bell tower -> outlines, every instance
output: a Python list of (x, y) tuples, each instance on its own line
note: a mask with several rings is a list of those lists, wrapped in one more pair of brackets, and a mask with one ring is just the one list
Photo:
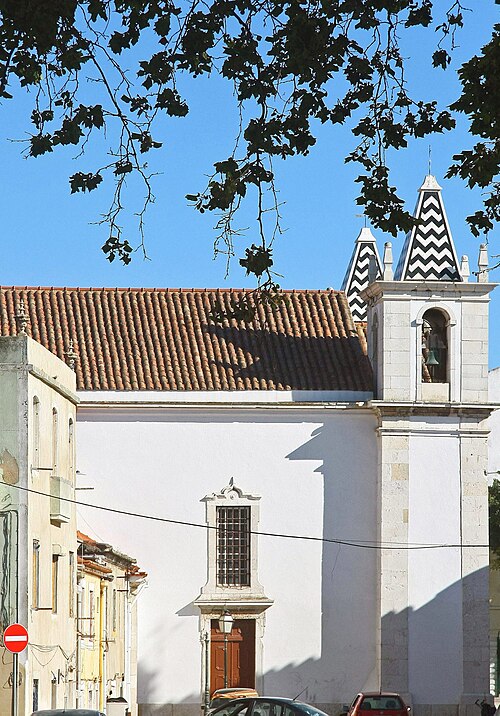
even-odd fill
[(488, 363), (488, 314), (489, 294), (493, 287), (488, 281), (487, 267), (477, 273), (478, 282), (469, 283), (468, 261), (465, 256), (459, 265), (439, 186), (433, 176), (428, 175), (420, 189), (415, 212), (417, 223), (408, 234), (393, 278), (385, 260), (382, 280), (373, 283), (361, 294), (367, 303), (367, 337), (370, 357), (376, 378), (376, 399), (409, 402), (479, 403), (487, 401)]
[(488, 283), (487, 258), (482, 246), (476, 281), (470, 282), (466, 256), (459, 264), (443, 202), (441, 188), (433, 176), (427, 175), (420, 189), (415, 212), (417, 222), (406, 238), (397, 266), (393, 273), (392, 246), (386, 243), (380, 274), (360, 294), (366, 305), (368, 351), (374, 374), (374, 398), (370, 405), (377, 418), (378, 465), (377, 470), (377, 502), (379, 554), (379, 688), (406, 694), (417, 715), (437, 713), (462, 714), (473, 713), (475, 700), (489, 693), (488, 494), (485, 473), (487, 462), (487, 419), (494, 406), (488, 405), (488, 297), (495, 285)]

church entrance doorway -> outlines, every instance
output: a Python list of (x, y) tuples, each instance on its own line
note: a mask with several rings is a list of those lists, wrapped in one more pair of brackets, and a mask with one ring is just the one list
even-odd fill
[(218, 620), (211, 620), (210, 686), (210, 694), (217, 689), (224, 688), (224, 652), (227, 647), (226, 663), (227, 667), (227, 687), (242, 687), (255, 688), (255, 619), (235, 619), (231, 634), (227, 635), (227, 643), (225, 648), (224, 636), (219, 629)]

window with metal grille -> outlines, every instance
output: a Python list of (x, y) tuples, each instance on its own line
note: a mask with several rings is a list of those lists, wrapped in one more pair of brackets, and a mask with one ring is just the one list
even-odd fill
[(250, 507), (222, 507), (217, 507), (217, 582), (219, 586), (250, 586)]

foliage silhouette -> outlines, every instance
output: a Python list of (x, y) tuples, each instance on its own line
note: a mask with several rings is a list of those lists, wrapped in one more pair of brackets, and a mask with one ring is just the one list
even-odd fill
[[(112, 201), (102, 220), (110, 232), (102, 248), (108, 260), (131, 261), (131, 243), (123, 234), (119, 219), (125, 210), (126, 179), (132, 172), (140, 176), (145, 187), (144, 202), (137, 216), (141, 247), (146, 255), (143, 217), (154, 198), (146, 155), (163, 147), (155, 132), (160, 114), (183, 118), (190, 109), (176, 87), (181, 73), (196, 78), (215, 72), (232, 84), (242, 120), (232, 155), (217, 162), (205, 188), (186, 197), (198, 211), (217, 213), (215, 252), (234, 257), (235, 219), (243, 199), (257, 197), (257, 218), (253, 241), (240, 262), (255, 277), (263, 300), (275, 300), (279, 289), (272, 267), (272, 241), (281, 230), (273, 161), (306, 154), (315, 143), (315, 123), (348, 124), (357, 144), (344, 159), (361, 165), (359, 202), (372, 225), (392, 234), (410, 229), (413, 222), (390, 180), (385, 151), (405, 148), (409, 139), (454, 130), (456, 112), (470, 117), (470, 132), (480, 138), (472, 150), (458, 152), (448, 173), (484, 190), (484, 206), (468, 218), (473, 235), (489, 231), (499, 216), (498, 168), (499, 162), (499, 25), (494, 29), (491, 41), (458, 71), (463, 93), (449, 108), (410, 96), (406, 76), (412, 66), (401, 50), (401, 41), (418, 26), (437, 36), (432, 64), (437, 71), (449, 71), (456, 35), (470, 13), (459, 0), (372, 0), (137, 0), (0, 0), (0, 98), (10, 99), (23, 88), (34, 88), (33, 130), (25, 152), (34, 158), (68, 144), (84, 148), (94, 134), (117, 125), (117, 141), (106, 161), (86, 173), (78, 171), (69, 178), (72, 193), (93, 191), (102, 185), (105, 175), (115, 186)], [(270, 231), (264, 218), (267, 211), (274, 215)], [(126, 63), (135, 62), (135, 73)]]

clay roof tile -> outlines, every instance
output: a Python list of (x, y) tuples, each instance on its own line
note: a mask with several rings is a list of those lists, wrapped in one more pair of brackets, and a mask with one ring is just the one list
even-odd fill
[(78, 358), (75, 366), (78, 390), (156, 390), (160, 391), (227, 390), (371, 390), (372, 376), (367, 354), (365, 328), (354, 323), (345, 295), (339, 291), (296, 290), (283, 292), (283, 300), (275, 306), (259, 304), (254, 320), (247, 323), (229, 319), (218, 325), (209, 320), (209, 314), (218, 301), (228, 310), (232, 301), (245, 296), (253, 303), (253, 292), (243, 289), (179, 289), (0, 287), (0, 335), (15, 335), (17, 331), (16, 313), (22, 298), (29, 317), (26, 332), (64, 361), (71, 340)]

